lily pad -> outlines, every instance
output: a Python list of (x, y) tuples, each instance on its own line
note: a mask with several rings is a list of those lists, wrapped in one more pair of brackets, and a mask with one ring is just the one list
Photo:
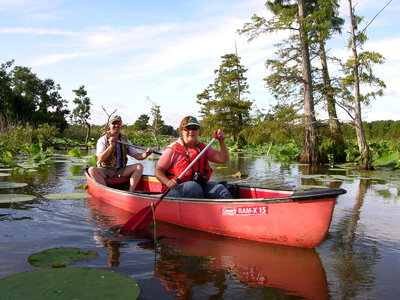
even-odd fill
[(23, 194), (0, 194), (0, 203), (10, 203), (17, 202), (30, 201), (36, 198), (37, 197), (33, 195)]
[(328, 188), (327, 186), (323, 186), (309, 185), (303, 185), (299, 188), (303, 189), (318, 188)]
[(333, 178), (317, 178), (314, 180), (318, 181), (323, 182), (341, 182), (341, 180)]
[(83, 193), (59, 193), (55, 194), (49, 194), (42, 196), (47, 199), (60, 200), (74, 200), (85, 199), (91, 197), (89, 194)]
[(392, 195), (389, 190), (377, 190), (378, 194), (379, 194), (384, 198), (390, 198)]
[(338, 175), (331, 175), (332, 178), (339, 180), (352, 180), (352, 178), (348, 176)]
[(67, 180), (73, 180), (77, 181), (82, 180), (86, 180), (86, 176), (82, 175), (77, 175), (73, 176), (61, 176), (60, 179)]
[(53, 160), (49, 160), (53, 163), (69, 163), (70, 161), (71, 160), (67, 160), (57, 159), (58, 160), (54, 159)]
[(96, 269), (71, 267), (65, 268), (48, 268), (25, 272), (7, 277), (0, 280), (0, 298), (3, 299), (100, 299), (137, 299), (140, 293), (140, 287), (134, 279), (115, 271)]
[(0, 189), (6, 189), (19, 188), (24, 187), (28, 185), (27, 183), (10, 182), (0, 182)]
[(94, 258), (98, 256), (97, 252), (93, 251), (89, 251), (81, 252), (81, 249), (77, 248), (69, 248), (62, 247), (58, 248), (54, 248), (45, 250), (39, 253), (34, 254), (28, 257), (28, 262), (32, 265), (38, 267), (63, 267), (68, 265), (76, 261), (87, 260)]
[(319, 174), (318, 174), (307, 174), (303, 175), (297, 175), (289, 176), (293, 178), (312, 179), (323, 178), (325, 177), (325, 175)]

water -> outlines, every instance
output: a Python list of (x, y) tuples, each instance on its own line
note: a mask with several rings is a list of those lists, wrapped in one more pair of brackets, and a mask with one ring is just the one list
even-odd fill
[[(74, 263), (74, 266), (110, 269), (135, 278), (141, 287), (140, 299), (324, 299), (394, 299), (400, 292), (400, 258), (399, 183), (400, 173), (389, 170), (361, 173), (351, 169), (341, 170), (327, 167), (317, 168), (285, 163), (275, 163), (261, 157), (233, 157), (227, 166), (214, 165), (213, 179), (247, 183), (260, 186), (297, 187), (304, 185), (322, 185), (345, 188), (347, 194), (339, 196), (336, 204), (330, 229), (324, 241), (314, 249), (303, 249), (235, 239), (190, 230), (162, 223), (158, 223), (157, 234), (161, 237), (155, 246), (150, 235), (135, 239), (117, 236), (109, 227), (127, 221), (131, 214), (105, 204), (94, 198), (75, 200), (50, 200), (43, 198), (45, 194), (75, 192), (75, 186), (84, 185), (84, 181), (64, 180), (62, 176), (82, 174), (82, 168), (69, 162), (58, 162), (42, 172), (8, 177), (0, 177), (0, 181), (27, 182), (28, 187), (0, 191), (0, 193), (24, 193), (36, 195), (35, 200), (22, 203), (0, 204), (0, 278), (27, 271), (38, 269), (27, 262), (29, 255), (54, 247), (77, 247), (83, 250), (94, 250), (100, 254), (96, 259)], [(330, 176), (331, 181), (317, 181), (312, 178), (300, 178), (299, 174), (317, 174)], [(156, 161), (144, 160), (143, 162), (146, 174), (152, 174)], [(245, 179), (238, 179), (231, 176), (238, 171), (249, 176)]]

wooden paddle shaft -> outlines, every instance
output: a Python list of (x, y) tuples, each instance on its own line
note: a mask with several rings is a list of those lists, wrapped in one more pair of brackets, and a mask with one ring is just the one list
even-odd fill
[(213, 138), (210, 142), (196, 157), (189, 165), (179, 176), (177, 179), (177, 182), (181, 181), (180, 180), (184, 175), (201, 157), (208, 149), (213, 144), (216, 139), (217, 138)]
[[(123, 142), (119, 140), (117, 142), (121, 144), (127, 145), (135, 148), (140, 149), (145, 151), (146, 149), (142, 147), (137, 146), (124, 142)], [(152, 152), (159, 155), (162, 155), (162, 153), (154, 151)]]
[[(151, 220), (153, 210), (151, 206), (147, 206), (139, 211), (133, 216), (120, 228), (119, 233), (123, 234), (127, 232), (136, 230), (137, 229), (145, 229)], [(210, 142), (189, 165), (180, 175), (177, 179), (178, 183), (183, 176), (199, 159), (207, 150), (213, 143), (217, 138), (213, 138)], [(169, 188), (164, 191), (160, 198), (154, 202), (154, 211), (158, 205), (164, 198), (168, 194), (171, 189)]]

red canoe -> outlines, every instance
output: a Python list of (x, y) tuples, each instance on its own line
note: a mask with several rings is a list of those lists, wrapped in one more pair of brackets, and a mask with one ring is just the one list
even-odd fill
[[(174, 198), (166, 196), (158, 206), (156, 212), (156, 219), (181, 226), (222, 235), (270, 243), (308, 248), (314, 248), (323, 240), (330, 226), (336, 198), (347, 191), (341, 189), (280, 190), (272, 188), (254, 187), (243, 185), (227, 185), (236, 190), (238, 196), (233, 199), (208, 199)], [(156, 201), (161, 195), (161, 185), (155, 177), (144, 175), (135, 192), (129, 192), (123, 189), (127, 184), (127, 178), (119, 178), (109, 182), (107, 187), (94, 182), (86, 172), (89, 194), (105, 202), (130, 212), (135, 213)]]
[[(208, 274), (212, 274), (212, 269), (223, 270), (232, 275), (233, 279), (242, 281), (247, 285), (258, 287), (267, 287), (279, 289), (278, 295), (282, 293), (309, 300), (316, 299), (321, 300), (329, 298), (326, 276), (322, 263), (315, 249), (310, 249), (263, 243), (242, 239), (233, 238), (190, 229), (158, 221), (157, 228), (157, 257), (154, 267), (154, 277), (162, 281), (167, 290), (176, 290), (179, 299), (190, 298), (196, 298), (193, 280), (193, 271), (185, 257), (190, 256), (202, 257), (200, 269), (205, 269)], [(90, 197), (88, 201), (93, 223), (108, 227), (124, 223), (131, 217), (131, 213), (101, 201), (95, 197)], [(95, 239), (104, 245), (108, 245), (110, 266), (119, 265), (120, 257), (126, 254), (117, 246), (112, 247), (113, 239), (103, 234), (97, 234)], [(203, 286), (210, 282), (217, 289), (226, 284), (222, 281), (214, 282), (214, 276), (204, 276), (202, 282)], [(150, 229), (147, 236), (150, 242), (139, 243), (138, 246), (147, 249), (154, 249), (154, 244), (151, 240), (154, 234)]]

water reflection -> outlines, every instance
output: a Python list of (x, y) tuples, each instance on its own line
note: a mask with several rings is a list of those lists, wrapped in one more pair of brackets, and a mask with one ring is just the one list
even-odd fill
[(354, 298), (361, 295), (358, 293), (365, 293), (365, 291), (374, 288), (376, 277), (373, 270), (375, 266), (381, 258), (376, 242), (370, 241), (363, 227), (357, 226), (360, 219), (361, 209), (363, 205), (364, 199), (368, 189), (371, 185), (371, 180), (361, 179), (359, 183), (354, 206), (351, 210), (344, 212), (332, 233), (332, 237), (335, 241), (332, 245), (332, 250), (335, 254), (337, 258), (337, 262), (334, 266), (338, 275), (340, 282), (341, 290), (340, 288), (341, 298), (345, 299)]
[[(166, 291), (175, 291), (180, 298), (200, 297), (202, 292), (217, 298), (228, 297), (227, 290), (233, 280), (240, 281), (242, 285), (256, 287), (264, 296), (273, 294), (276, 298), (285, 298), (289, 295), (309, 299), (328, 299), (326, 275), (316, 250), (268, 244), (226, 237), (188, 229), (164, 223), (159, 222), (157, 228), (158, 237), (154, 270), (154, 276), (163, 282)], [(125, 211), (109, 205), (93, 197), (88, 200), (93, 223), (107, 227), (111, 227), (125, 222), (131, 217), (131, 213)], [(118, 266), (121, 253), (118, 248), (123, 244), (114, 236), (103, 234), (97, 236), (101, 237), (101, 244), (109, 250), (108, 266)], [(153, 233), (148, 231), (148, 242), (143, 242), (137, 245), (145, 249), (154, 250)], [(209, 287), (207, 292), (199, 290), (199, 286)]]

